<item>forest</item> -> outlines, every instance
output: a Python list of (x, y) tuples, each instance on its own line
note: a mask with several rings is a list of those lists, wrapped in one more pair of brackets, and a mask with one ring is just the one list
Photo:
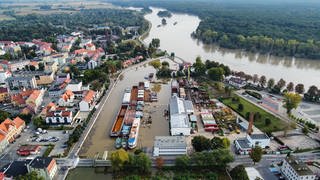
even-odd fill
[(304, 58), (320, 59), (320, 2), (314, 1), (305, 2), (296, 0), (290, 1), (281, 1), (282, 3), (275, 1), (270, 1), (266, 2), (245, 0), (221, 1), (222, 0), (212, 1), (204, 0), (192, 1), (188, 0), (184, 1), (177, 0), (173, 1), (165, 0), (159, 1), (151, 0), (134, 0), (132, 1), (122, 1), (112, 2), (118, 5), (141, 6), (145, 7), (150, 6), (154, 6), (161, 7), (174, 12), (180, 12), (193, 14), (200, 17), (201, 21), (198, 27), (192, 35), (206, 43), (215, 43), (225, 48), (238, 49), (244, 49), (248, 51), (264, 53), (268, 53), (279, 56), (292, 56)]
[(142, 32), (148, 28), (148, 23), (144, 19), (142, 13), (137, 12), (128, 10), (112, 9), (89, 9), (87, 10), (82, 10), (76, 13), (70, 14), (37, 15), (33, 14), (24, 16), (15, 16), (15, 20), (1, 21), (0, 26), (0, 40), (25, 41), (29, 41), (33, 39), (41, 39), (58, 34), (64, 34), (80, 30), (85, 32), (89, 29), (97, 25), (110, 26), (119, 26), (123, 27), (134, 26), (140, 26), (140, 32)]

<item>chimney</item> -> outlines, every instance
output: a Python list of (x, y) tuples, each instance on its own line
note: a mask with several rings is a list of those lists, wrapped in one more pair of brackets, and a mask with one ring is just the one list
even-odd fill
[(251, 135), (253, 131), (253, 125), (254, 117), (254, 113), (250, 112), (249, 121), (248, 129), (247, 130), (247, 134)]

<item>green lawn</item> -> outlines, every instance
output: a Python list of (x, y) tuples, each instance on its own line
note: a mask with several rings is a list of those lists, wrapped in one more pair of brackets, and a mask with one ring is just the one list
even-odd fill
[[(280, 131), (284, 129), (288, 125), (284, 122), (278, 118), (257, 106), (238, 96), (234, 96), (239, 98), (239, 101), (234, 102), (233, 100), (232, 102), (232, 98), (228, 98), (222, 99), (223, 103), (231, 108), (241, 115), (243, 117), (247, 119), (246, 117), (248, 112), (252, 112), (254, 113), (259, 112), (261, 116), (261, 118), (257, 120), (254, 121), (254, 125), (262, 131), (265, 132), (271, 132)], [(240, 103), (243, 104), (243, 110), (241, 111), (238, 110), (238, 106)], [(266, 125), (265, 120), (267, 118), (271, 120), (271, 123), (268, 125)]]

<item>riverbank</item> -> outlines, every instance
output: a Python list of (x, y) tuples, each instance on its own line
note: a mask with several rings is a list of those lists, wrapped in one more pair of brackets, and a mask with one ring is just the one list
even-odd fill
[[(177, 56), (181, 57), (189, 62), (194, 62), (197, 56), (201, 56), (205, 60), (207, 59), (217, 61), (224, 64), (237, 71), (242, 71), (248, 74), (256, 74), (260, 76), (265, 75), (268, 79), (273, 78), (277, 81), (282, 78), (288, 82), (292, 82), (296, 84), (303, 83), (307, 87), (318, 83), (318, 77), (320, 77), (320, 61), (316, 61), (308, 59), (285, 57), (278, 57), (259, 54), (236, 50), (225, 49), (218, 46), (204, 44), (200, 41), (191, 37), (190, 35), (198, 26), (200, 22), (199, 17), (193, 15), (176, 13), (172, 13), (172, 17), (167, 19), (167, 25), (165, 26), (157, 27), (157, 24), (161, 24), (161, 18), (157, 17), (157, 12), (164, 9), (158, 8), (151, 8), (153, 12), (144, 16), (146, 20), (151, 22), (152, 26), (148, 36), (144, 40), (145, 44), (150, 43), (153, 38), (160, 38), (160, 49), (167, 50), (168, 53), (174, 52)], [(179, 22), (175, 25), (172, 25), (176, 22)]]

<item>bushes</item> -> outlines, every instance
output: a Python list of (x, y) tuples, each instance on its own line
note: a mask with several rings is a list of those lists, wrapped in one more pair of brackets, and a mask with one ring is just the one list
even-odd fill
[(43, 155), (43, 157), (48, 157), (51, 152), (54, 148), (55, 145), (51, 144), (49, 144), (46, 150)]
[(230, 176), (231, 174), (232, 179), (239, 180), (249, 180), (249, 178), (245, 170), (245, 167), (243, 165), (239, 165), (237, 166), (230, 171)]
[(255, 97), (255, 98), (260, 100), (261, 98), (262, 100), (262, 95), (259, 93), (252, 91), (250, 91), (246, 90), (245, 92), (251, 96)]

